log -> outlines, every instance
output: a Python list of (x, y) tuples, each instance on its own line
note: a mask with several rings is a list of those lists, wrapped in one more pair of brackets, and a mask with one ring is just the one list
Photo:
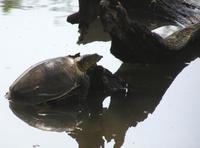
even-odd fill
[[(200, 6), (195, 3), (191, 0), (184, 1), (180, 0), (142, 0), (144, 1), (138, 0), (119, 0), (123, 6), (127, 11), (128, 14), (131, 19), (138, 21), (146, 26), (151, 30), (161, 26), (168, 25), (188, 26), (195, 23), (199, 22), (200, 18)], [(111, 2), (113, 6), (116, 1), (117, 0), (79, 0), (79, 11), (69, 16), (68, 15), (67, 21), (73, 24), (78, 22), (79, 26), (79, 30), (80, 34), (79, 41), (78, 43), (82, 43), (83, 40), (84, 42), (84, 38), (87, 38), (87, 33), (90, 29), (90, 25), (99, 17), (100, 7), (100, 3), (106, 1)], [(96, 40), (94, 38), (94, 40), (90, 39), (92, 41)]]
[(112, 42), (111, 49), (111, 53), (124, 62), (139, 63), (153, 64), (162, 63), (170, 63), (179, 62), (181, 63), (191, 61), (200, 56), (200, 51), (198, 50), (200, 37), (200, 24), (191, 25), (173, 34), (166, 39), (164, 39), (156, 33), (151, 32), (151, 30), (139, 21), (131, 19), (126, 9), (121, 5), (123, 4), (117, 2), (115, 6), (108, 5), (104, 3), (101, 7), (101, 11), (100, 15), (102, 23), (104, 27), (104, 30), (110, 34)]
[(150, 28), (155, 27), (171, 24), (188, 26), (189, 25), (197, 23), (199, 21), (200, 17), (199, 5), (198, 5), (191, 0), (184, 1), (182, 0), (142, 0), (144, 1), (137, 0), (131, 1), (133, 0), (124, 0), (126, 1), (121, 1), (122, 4), (125, 8), (132, 19), (137, 20), (150, 27)]

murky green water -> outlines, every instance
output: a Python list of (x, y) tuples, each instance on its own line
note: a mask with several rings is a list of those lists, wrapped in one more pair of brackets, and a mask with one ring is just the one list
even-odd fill
[[(64, 132), (49, 132), (37, 129), (30, 126), (15, 116), (10, 109), (8, 101), (4, 97), (4, 96), (12, 82), (25, 70), (30, 66), (42, 60), (55, 57), (81, 52), (81, 54), (88, 53), (97, 53), (105, 56), (99, 63), (113, 72), (117, 71), (123, 77), (132, 83), (134, 89), (128, 99), (123, 101), (111, 101), (110, 107), (106, 111), (102, 119), (88, 129), (91, 130), (90, 135), (83, 137), (86, 143), (94, 144), (97, 136), (98, 135), (109, 141), (104, 143), (106, 148), (112, 148), (115, 143), (123, 143), (123, 148), (131, 148), (135, 147), (146, 148), (150, 147), (159, 148), (200, 148), (200, 120), (199, 116), (200, 96), (200, 77), (200, 60), (196, 59), (180, 73), (168, 89), (171, 80), (165, 77), (170, 76), (178, 71), (176, 66), (166, 67), (161, 67), (157, 66), (153, 67), (141, 68), (134, 65), (124, 65), (118, 70), (122, 63), (112, 56), (109, 50), (110, 42), (95, 42), (85, 45), (77, 45), (76, 42), (78, 37), (77, 26), (66, 23), (66, 17), (70, 14), (78, 9), (78, 3), (74, 0), (50, 0), (40, 1), (34, 0), (26, 1), (20, 0), (12, 1), (6, 0), (1, 4), (0, 19), (0, 38), (1, 42), (0, 47), (1, 51), (0, 58), (0, 71), (1, 75), (0, 80), (0, 115), (1, 147), (8, 148), (30, 148), (34, 147), (49, 148), (57, 147), (62, 148), (72, 148), (77, 147), (82, 142), (77, 143), (76, 140)], [(118, 100), (119, 96), (112, 96), (112, 100)]]

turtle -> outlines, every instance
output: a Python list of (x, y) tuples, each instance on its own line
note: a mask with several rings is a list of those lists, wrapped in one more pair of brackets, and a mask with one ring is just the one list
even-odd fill
[(38, 63), (34, 65), (29, 68), (17, 78), (9, 88), (9, 92), (6, 94), (6, 98), (10, 101), (14, 103), (33, 105), (39, 104), (54, 100), (58, 100), (66, 98), (71, 95), (78, 95), (80, 99), (84, 100), (86, 98), (88, 91), (90, 82), (89, 81), (89, 77), (86, 73), (89, 68), (96, 65), (96, 64), (103, 56), (96, 54), (87, 54), (81, 56), (79, 52), (78, 54), (65, 56), (45, 60)]

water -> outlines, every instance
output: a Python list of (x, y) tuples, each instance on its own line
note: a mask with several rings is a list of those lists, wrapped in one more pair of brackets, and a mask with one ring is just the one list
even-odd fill
[[(48, 148), (57, 147), (61, 148), (68, 147), (73, 148), (78, 146), (76, 140), (64, 132), (47, 132), (30, 126), (26, 123), (15, 116), (9, 108), (8, 102), (4, 96), (12, 82), (26, 69), (39, 61), (50, 58), (81, 52), (81, 54), (90, 53), (97, 53), (105, 56), (99, 63), (113, 72), (118, 71), (125, 79), (129, 80), (134, 87), (133, 93), (124, 101), (111, 101), (109, 106), (109, 100), (105, 106), (108, 107), (101, 121), (101, 127), (98, 126), (99, 122), (89, 129), (95, 134), (99, 134), (111, 142), (105, 143), (105, 148), (112, 148), (115, 142), (122, 143), (124, 148), (140, 147), (143, 148), (151, 147), (160, 148), (175, 148), (179, 147), (184, 148), (200, 148), (200, 127), (199, 110), (200, 102), (199, 100), (200, 94), (199, 90), (200, 86), (200, 60), (196, 59), (180, 73), (168, 88), (171, 80), (163, 78), (178, 71), (176, 66), (168, 67), (153, 67), (153, 70), (147, 68), (143, 69), (134, 65), (129, 66), (125, 65), (126, 70), (118, 70), (122, 63), (109, 53), (110, 42), (95, 42), (85, 45), (77, 45), (76, 42), (78, 38), (77, 25), (73, 25), (66, 23), (66, 16), (77, 10), (78, 6), (77, 2), (72, 0), (60, 1), (19, 1), (5, 1), (8, 6), (0, 11), (0, 36), (1, 44), (0, 71), (1, 75), (0, 80), (0, 119), (1, 125), (0, 129), (1, 133), (1, 146), (5, 148), (30, 148), (35, 147)], [(89, 134), (89, 139), (85, 138), (85, 143), (95, 141), (95, 136)], [(112, 95), (111, 100), (117, 97)], [(13, 9), (8, 8), (12, 4)], [(5, 2), (0, 4), (5, 6)]]

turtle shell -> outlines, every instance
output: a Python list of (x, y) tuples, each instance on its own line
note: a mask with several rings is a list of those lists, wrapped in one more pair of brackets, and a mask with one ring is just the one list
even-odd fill
[(79, 87), (80, 82), (79, 84), (80, 77), (82, 77), (80, 72), (77, 67), (77, 66), (75, 61), (73, 57), (68, 56), (64, 57), (60, 57), (43, 61), (35, 65), (34, 65), (28, 69), (11, 85), (8, 99), (12, 101), (13, 102), (27, 104), (37, 104), (53, 100), (59, 99), (64, 97), (77, 87)]

